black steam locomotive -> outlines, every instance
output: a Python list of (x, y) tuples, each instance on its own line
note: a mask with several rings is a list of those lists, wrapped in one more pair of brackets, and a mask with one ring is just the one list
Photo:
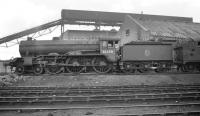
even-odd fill
[(134, 73), (135, 71), (144, 72), (149, 70), (153, 70), (157, 72), (169, 71), (173, 69), (184, 71), (200, 71), (200, 43), (195, 41), (189, 42), (185, 42), (185, 44), (180, 44), (175, 46), (171, 44), (167, 43), (146, 41), (147, 42), (131, 42), (119, 47), (119, 38), (99, 38), (99, 41), (93, 40), (61, 40), (57, 39), (49, 40), (42, 40), (38, 41), (34, 40), (21, 41), (19, 48), (20, 53), (22, 57), (13, 59), (10, 63), (10, 66), (15, 68), (15, 73), (20, 74), (34, 72), (36, 75), (45, 73), (56, 74), (63, 72), (74, 73), (78, 73), (94, 71), (98, 73), (106, 73), (114, 71), (118, 71), (126, 73)]

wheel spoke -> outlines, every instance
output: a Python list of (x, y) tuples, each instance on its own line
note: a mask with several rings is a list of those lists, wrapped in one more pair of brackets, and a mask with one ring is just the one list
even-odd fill
[(44, 68), (40, 65), (35, 65), (33, 68), (34, 73), (37, 74), (42, 74), (44, 72)]
[(47, 65), (46, 68), (45, 68), (47, 73), (52, 74), (57, 74), (61, 72), (62, 71), (62, 67), (57, 65)]
[(94, 58), (92, 62), (93, 65), (93, 69), (98, 73), (106, 73), (110, 71), (111, 70), (111, 66), (110, 68), (109, 64), (105, 58)]
[(22, 74), (25, 72), (25, 69), (23, 65), (19, 65), (15, 68), (17, 69), (15, 70), (17, 74), (21, 75)]
[(158, 68), (154, 70), (157, 74), (158, 73), (164, 72), (164, 69), (160, 68)]
[(192, 72), (196, 69), (195, 68), (194, 66), (190, 64), (185, 64), (187, 65), (184, 65), (181, 67), (183, 72)]
[(68, 66), (66, 67), (67, 71), (71, 73), (81, 73), (82, 72), (84, 67), (80, 65), (82, 64), (81, 63), (80, 58), (71, 58), (69, 59), (68, 59), (66, 63), (70, 66)]

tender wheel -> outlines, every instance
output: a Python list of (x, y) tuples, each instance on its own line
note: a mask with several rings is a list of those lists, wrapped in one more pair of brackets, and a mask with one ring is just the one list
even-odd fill
[(145, 67), (145, 64), (139, 63), (134, 65), (136, 66), (134, 67), (137, 67), (137, 71), (141, 73), (144, 73), (148, 71)]
[(24, 66), (22, 65), (18, 65), (16, 68), (15, 72), (20, 75), (23, 74), (24, 74), (25, 70)]
[(35, 65), (33, 68), (33, 72), (37, 75), (42, 74), (44, 72), (44, 68), (40, 65)]
[(187, 69), (190, 73), (191, 72), (195, 71), (195, 65), (190, 64), (188, 66), (187, 64)]
[(104, 57), (97, 57), (99, 58), (94, 58), (92, 62), (93, 68), (95, 72), (100, 73), (106, 73), (110, 71), (111, 69), (111, 67), (110, 67), (108, 62), (107, 61)]
[(196, 67), (197, 71), (199, 71), (200, 73), (200, 65), (197, 65)]
[(84, 66), (81, 65), (81, 59), (79, 58), (69, 58), (66, 62), (69, 66), (66, 67), (66, 70), (71, 73), (81, 73), (83, 71), (84, 67)]
[(160, 68), (158, 68), (154, 70), (157, 74), (158, 73), (164, 72), (164, 69)]
[(135, 72), (135, 69), (133, 69), (130, 63), (125, 63), (124, 62), (122, 71), (125, 73), (130, 74)]
[(188, 65), (183, 65), (181, 68), (183, 72), (193, 72), (195, 70), (195, 66), (190, 64), (186, 64)]
[(148, 71), (148, 69), (144, 68), (142, 69), (138, 69), (138, 72), (143, 73), (149, 72)]
[(182, 65), (181, 68), (182, 73), (183, 72), (187, 72), (187, 69), (185, 65)]
[(63, 68), (62, 67), (55, 64), (56, 65), (47, 65), (45, 69), (46, 72), (50, 74), (56, 74), (61, 73)]

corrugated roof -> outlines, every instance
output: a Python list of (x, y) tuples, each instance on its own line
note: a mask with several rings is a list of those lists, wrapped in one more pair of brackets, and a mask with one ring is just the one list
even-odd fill
[(140, 19), (157, 20), (173, 21), (188, 22), (192, 22), (193, 20), (192, 18), (188, 17), (184, 17), (170, 16), (156, 15), (142, 14), (128, 13), (112, 12), (96, 11), (78, 10), (63, 9), (61, 13), (62, 20), (75, 21), (91, 21), (109, 23), (113, 23), (113, 24), (117, 23), (121, 23), (123, 22), (126, 15), (131, 15), (133, 18)]
[(159, 42), (149, 41), (133, 41), (126, 44), (127, 45), (170, 45), (172, 44)]
[(138, 22), (139, 23), (145, 27), (146, 29), (150, 30), (151, 34), (151, 35), (156, 36), (161, 36), (175, 38), (183, 38), (188, 39), (186, 38), (191, 38), (195, 40), (200, 40), (200, 25), (199, 23), (185, 22), (176, 22), (164, 21), (160, 21), (144, 20), (137, 20)]

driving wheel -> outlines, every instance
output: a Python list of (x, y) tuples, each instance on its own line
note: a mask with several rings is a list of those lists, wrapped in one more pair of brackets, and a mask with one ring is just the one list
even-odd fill
[(98, 73), (106, 73), (110, 71), (111, 69), (111, 67), (107, 61), (104, 57), (97, 57), (93, 59), (92, 63), (94, 71)]

